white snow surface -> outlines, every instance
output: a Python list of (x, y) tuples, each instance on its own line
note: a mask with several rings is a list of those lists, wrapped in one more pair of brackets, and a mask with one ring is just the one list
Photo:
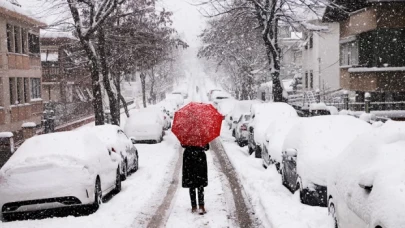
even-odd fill
[(0, 138), (10, 138), (14, 136), (15, 135), (11, 132), (0, 132)]
[(271, 159), (276, 161), (277, 162), (281, 163), (282, 161), (282, 149), (284, 141), (287, 135), (291, 129), (297, 122), (301, 120), (301, 118), (295, 117), (291, 117), (289, 118), (281, 118), (272, 122), (269, 126), (266, 132), (266, 140), (269, 140), (266, 143), (269, 155), (271, 156)]
[[(335, 185), (334, 191), (336, 197), (340, 199), (341, 203), (345, 203), (362, 219), (373, 226), (382, 224), (384, 228), (392, 228), (405, 227), (404, 207), (405, 203), (405, 196), (403, 192), (405, 188), (405, 171), (403, 168), (405, 165), (405, 123), (392, 121), (389, 121), (383, 125), (365, 133), (352, 142), (336, 161), (332, 167), (336, 171), (330, 174), (328, 181), (328, 188)], [(365, 193), (365, 190), (358, 186), (361, 184), (374, 187), (370, 193)], [(351, 197), (345, 197), (350, 193)]]
[(155, 209), (151, 205), (159, 203), (165, 195), (167, 187), (170, 183), (174, 165), (179, 155), (178, 151), (179, 146), (174, 135), (168, 134), (162, 143), (154, 145), (141, 144), (137, 144), (139, 156), (139, 170), (135, 173), (128, 177), (126, 181), (122, 182), (122, 191), (107, 202), (104, 203), (97, 212), (89, 216), (75, 217), (72, 216), (59, 218), (51, 218), (40, 220), (32, 220), (18, 221), (5, 223), (0, 221), (0, 227), (5, 228), (50, 228), (95, 227), (100, 228), (123, 227), (144, 227), (149, 215), (153, 214)]
[(290, 149), (295, 149), (298, 151), (297, 160), (297, 171), (301, 178), (303, 187), (313, 187), (312, 184), (326, 186), (327, 176), (330, 171), (330, 165), (333, 160), (359, 135), (371, 129), (371, 125), (354, 117), (348, 116), (316, 116), (318, 117), (302, 118), (288, 133), (283, 145), (283, 151)]
[(26, 122), (22, 124), (22, 127), (25, 128), (29, 128), (36, 127), (37, 126), (35, 122)]
[(254, 126), (254, 136), (255, 142), (260, 143), (265, 143), (265, 134), (268, 127), (270, 123), (281, 118), (294, 117), (298, 117), (298, 115), (294, 108), (286, 103), (270, 102), (271, 103), (256, 104), (252, 106), (252, 115), (255, 116), (249, 126)]

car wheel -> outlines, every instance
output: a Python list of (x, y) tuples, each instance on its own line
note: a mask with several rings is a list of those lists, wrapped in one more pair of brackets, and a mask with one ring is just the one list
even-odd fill
[(137, 155), (134, 162), (135, 165), (134, 166), (133, 172), (136, 172), (138, 170), (139, 166), (139, 158)]
[(121, 176), (121, 180), (124, 181), (127, 179), (128, 173), (128, 165), (126, 161), (125, 162), (123, 165), (123, 168)]
[(334, 221), (334, 228), (339, 228), (336, 215), (335, 207), (333, 203), (330, 203), (329, 208), (329, 215), (331, 215)]
[(99, 207), (102, 203), (102, 194), (101, 183), (99, 178), (96, 179), (95, 188), (95, 195), (94, 193), (95, 200), (92, 206), (93, 212), (97, 211)]
[(120, 169), (118, 167), (117, 171), (116, 178), (115, 190), (114, 188), (115, 193), (119, 193), (121, 191), (122, 187), (121, 177), (120, 173)]

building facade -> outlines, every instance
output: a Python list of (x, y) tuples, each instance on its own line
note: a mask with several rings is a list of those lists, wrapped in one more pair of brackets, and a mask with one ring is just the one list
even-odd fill
[(39, 44), (40, 28), (47, 25), (27, 15), (21, 8), (6, 1), (0, 5), (0, 132), (13, 132), (17, 142), (22, 136), (22, 124), (26, 122), (33, 122), (39, 125), (42, 117), (41, 78), (40, 43)]
[(55, 125), (58, 126), (85, 117), (93, 115), (93, 107), (92, 103), (93, 97), (90, 72), (87, 66), (86, 58), (77, 40), (67, 33), (45, 32), (40, 40), (41, 46), (41, 59), (43, 84), (42, 87), (42, 94), (44, 105), (44, 109), (48, 111), (52, 110), (55, 116)]
[(320, 19), (307, 22), (313, 25), (322, 27), (324, 29), (317, 31), (308, 31), (304, 33), (305, 42), (302, 48), (303, 61), (302, 74), (302, 84), (304, 90), (319, 90), (323, 93), (326, 93), (339, 90), (341, 88), (339, 70), (339, 23), (323, 23)]
[(405, 1), (401, 0), (393, 1), (361, 0), (355, 2), (347, 0), (339, 0), (334, 3), (342, 6), (346, 9), (345, 13), (336, 7), (327, 9), (323, 21), (336, 22), (340, 23), (340, 83), (342, 88), (356, 93), (356, 101), (363, 103), (365, 92), (370, 92), (372, 102), (396, 102), (405, 101)]

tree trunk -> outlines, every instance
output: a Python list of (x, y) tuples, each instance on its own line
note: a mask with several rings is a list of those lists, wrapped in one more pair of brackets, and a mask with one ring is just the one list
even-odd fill
[(151, 83), (150, 96), (152, 103), (152, 104), (156, 104), (156, 95), (154, 90), (155, 82), (154, 68), (152, 66), (151, 71)]
[(91, 63), (90, 67), (92, 84), (92, 90), (94, 99), (93, 101), (93, 105), (95, 117), (95, 125), (104, 125), (104, 112), (103, 107), (101, 90), (100, 81), (100, 75), (97, 57), (95, 55), (92, 50), (93, 49), (92, 45), (89, 40), (80, 39), (81, 42)]
[(142, 88), (142, 93), (143, 105), (145, 109), (147, 107), (146, 98), (146, 74), (143, 73), (143, 71), (140, 75), (141, 82)]
[(105, 40), (105, 36), (103, 27), (100, 27), (98, 31), (98, 47), (100, 58), (100, 62), (103, 81), (104, 86), (106, 90), (108, 96), (110, 109), (111, 117), (111, 123), (114, 125), (118, 125), (119, 127), (119, 119), (120, 111), (117, 104), (117, 100), (116, 95), (112, 89), (110, 81), (109, 72), (109, 70), (107, 64), (107, 58), (105, 46), (106, 44)]
[(119, 95), (118, 93), (119, 98), (123, 104), (124, 109), (127, 117), (129, 118), (130, 116), (129, 112), (128, 107), (124, 98), (120, 92)]

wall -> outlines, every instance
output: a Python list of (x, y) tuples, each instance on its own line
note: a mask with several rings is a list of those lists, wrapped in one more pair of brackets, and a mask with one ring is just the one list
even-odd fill
[(340, 23), (340, 38), (344, 38), (365, 32), (373, 30), (377, 28), (377, 14), (374, 8), (375, 7), (369, 7), (364, 10), (354, 13), (346, 20)]

